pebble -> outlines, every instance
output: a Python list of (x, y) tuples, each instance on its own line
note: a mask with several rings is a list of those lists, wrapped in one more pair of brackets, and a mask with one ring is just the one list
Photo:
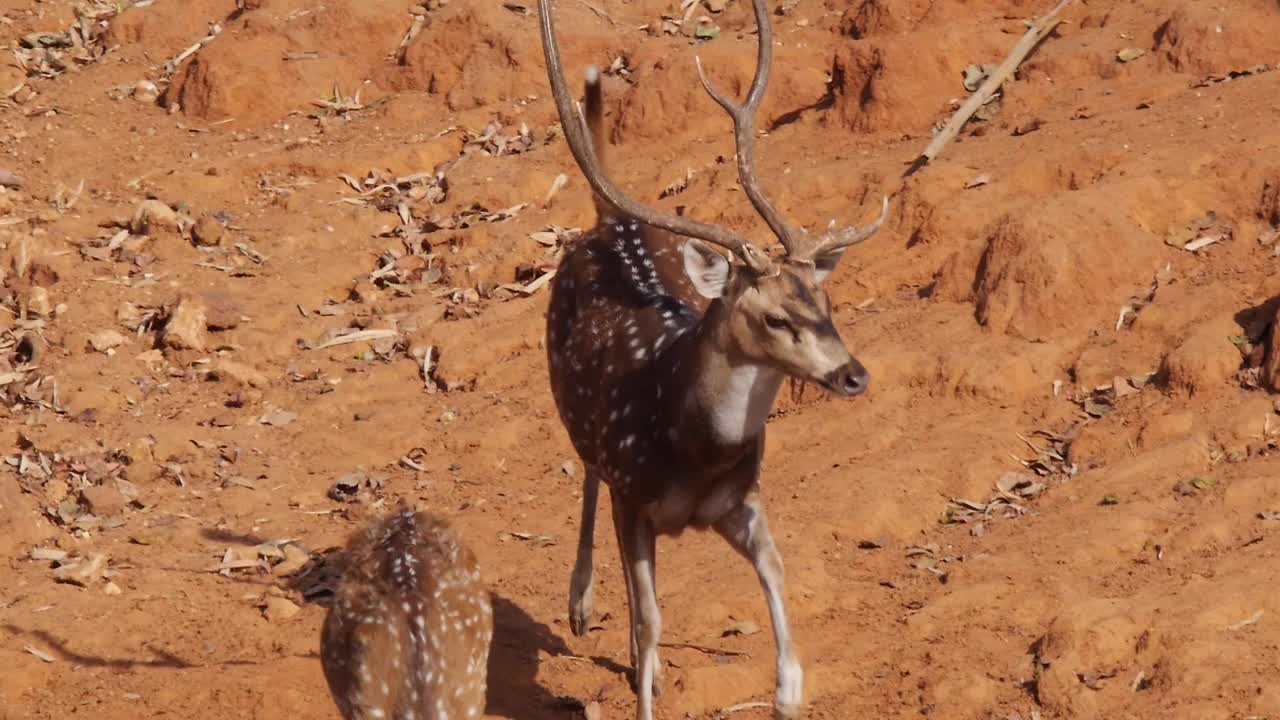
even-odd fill
[(181, 298), (172, 312), (165, 326), (163, 338), (164, 344), (167, 348), (180, 350), (184, 349), (202, 351), (207, 347), (207, 314), (203, 302), (194, 296), (186, 295)]

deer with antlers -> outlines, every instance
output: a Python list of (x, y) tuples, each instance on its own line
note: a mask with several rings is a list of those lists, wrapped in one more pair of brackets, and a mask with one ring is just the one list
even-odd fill
[[(568, 604), (572, 632), (585, 634), (592, 612), (592, 548), (599, 483), (607, 484), (628, 597), (638, 720), (650, 720), (660, 672), (657, 653), (661, 622), (655, 589), (655, 542), (658, 535), (677, 535), (687, 528), (712, 529), (753, 564), (766, 597), (776, 646), (775, 717), (792, 718), (802, 713), (803, 674), (791, 636), (784, 600), (782, 561), (769, 532), (758, 488), (766, 419), (784, 377), (815, 384), (838, 396), (856, 396), (867, 390), (869, 374), (850, 353), (833, 324), (830, 301), (821, 286), (846, 249), (872, 235), (884, 221), (889, 203), (884, 199), (878, 219), (864, 228), (830, 226), (820, 235), (789, 224), (767, 198), (753, 168), (754, 118), (765, 91), (771, 59), (771, 30), (765, 0), (752, 0), (759, 34), (757, 67), (745, 102), (741, 106), (712, 86), (697, 64), (705, 91), (733, 118), (739, 181), (747, 196), (786, 252), (775, 260), (731, 230), (644, 207), (623, 193), (607, 176), (604, 165), (603, 103), (598, 70), (587, 69), (583, 119), (569, 93), (555, 37), (549, 0), (540, 0), (540, 28), (551, 89), (569, 148), (592, 189), (599, 222), (564, 256), (552, 285), (547, 318), (546, 344), (552, 393), (563, 425), (584, 465), (582, 521)], [(738, 260), (732, 263), (706, 243), (729, 250)]]

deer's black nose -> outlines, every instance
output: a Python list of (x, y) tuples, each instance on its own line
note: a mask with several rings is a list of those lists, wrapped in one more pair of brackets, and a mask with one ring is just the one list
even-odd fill
[(846, 396), (852, 397), (864, 393), (869, 385), (870, 377), (864, 366), (854, 358), (849, 362), (832, 373), (830, 385)]

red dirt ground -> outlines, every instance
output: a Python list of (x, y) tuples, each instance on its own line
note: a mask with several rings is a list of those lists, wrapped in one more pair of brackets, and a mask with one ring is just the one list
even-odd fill
[[(531, 3), (334, 0), (156, 0), (109, 18), (99, 48), (52, 78), (30, 77), (12, 61), (1, 69), (0, 168), (24, 176), (25, 187), (0, 194), (4, 408), (0, 476), (0, 718), (335, 718), (316, 655), (324, 604), (315, 564), (288, 579), (259, 566), (214, 572), (226, 553), (257, 560), (256, 544), (287, 539), (314, 553), (338, 546), (362, 519), (403, 497), (452, 518), (478, 555), (497, 602), (489, 717), (574, 718), (594, 699), (608, 718), (630, 717), (625, 599), (607, 510), (597, 531), (597, 628), (580, 640), (567, 632), (566, 601), (580, 493), (571, 450), (549, 398), (541, 339), (547, 292), (511, 293), (518, 266), (553, 259), (531, 233), (592, 222), (589, 192), (557, 134)], [(883, 193), (893, 196), (886, 228), (848, 256), (829, 282), (841, 333), (874, 376), (871, 393), (854, 401), (783, 397), (771, 422), (763, 490), (787, 566), (790, 609), (804, 663), (812, 718), (1280, 718), (1280, 463), (1274, 451), (1280, 334), (1271, 330), (1280, 291), (1273, 231), (1280, 217), (1280, 72), (1228, 73), (1280, 62), (1280, 7), (1272, 0), (1074, 1), (1062, 26), (1025, 61), (990, 120), (974, 121), (937, 161), (903, 181), (902, 172), (964, 95), (963, 68), (999, 61), (1048, 2), (931, 0), (775, 1), (776, 68), (761, 120), (760, 173), (782, 209), (805, 225), (870, 217)], [(615, 175), (642, 199), (768, 238), (734, 183), (730, 124), (695, 83), (694, 52), (729, 91), (744, 91), (755, 55), (749, 4), (736, 0), (707, 18), (722, 33), (706, 42), (639, 29), (681, 11), (674, 0), (559, 0), (558, 28), (570, 74), (626, 58), (606, 83)], [(773, 664), (766, 609), (751, 569), (715, 538), (693, 532), (658, 545), (667, 676), (660, 717), (711, 717), (729, 705), (772, 700)], [(413, 283), (397, 290), (370, 279), (384, 253), (405, 256), (396, 205), (361, 205), (344, 179), (429, 172), (466, 151), (436, 205), (417, 188), (404, 202), (414, 227), (479, 205), (491, 212), (529, 203), (509, 219), (409, 233), (444, 274), (420, 283), (421, 260), (403, 257), (394, 269)], [(65, 31), (76, 19), (68, 0), (0, 0), (6, 49), (28, 33)], [(148, 197), (224, 233), (199, 247), (187, 231), (116, 235)], [(1040, 456), (1044, 491), (978, 517), (950, 500), (990, 501), (1000, 480)], [(35, 546), (110, 559), (84, 586), (56, 581), (55, 561), (31, 559)], [(343, 327), (398, 330), (403, 340), (309, 348)], [(530, 129), (523, 153), (488, 153), (471, 139), (496, 119), (503, 137)], [(360, 471), (383, 481), (349, 504), (326, 497), (336, 480)], [(435, 347), (437, 392), (428, 392), (412, 352)], [(215, 22), (222, 31), (167, 74), (164, 63), (204, 37)], [(341, 112), (312, 104), (335, 91), (366, 106)], [(179, 349), (179, 326), (190, 319), (204, 348)], [(687, 189), (664, 200), (657, 194), (692, 170)], [(401, 53), (415, 7), (426, 23)], [(159, 100), (130, 94), (143, 79), (157, 84)], [(743, 619), (766, 631), (721, 637)], [(548, 206), (543, 202), (558, 173), (569, 180)], [(1221, 239), (1193, 253), (1182, 246), (1204, 235)]]

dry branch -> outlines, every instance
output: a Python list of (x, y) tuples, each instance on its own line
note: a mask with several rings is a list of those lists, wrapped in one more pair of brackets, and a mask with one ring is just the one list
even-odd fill
[(959, 132), (977, 110), (988, 102), (1001, 85), (1017, 68), (1026, 57), (1060, 22), (1059, 14), (1072, 0), (1061, 0), (1053, 9), (1032, 24), (1004, 61), (989, 75), (983, 83), (956, 112), (948, 122), (906, 172), (908, 176), (937, 157), (943, 149)]

